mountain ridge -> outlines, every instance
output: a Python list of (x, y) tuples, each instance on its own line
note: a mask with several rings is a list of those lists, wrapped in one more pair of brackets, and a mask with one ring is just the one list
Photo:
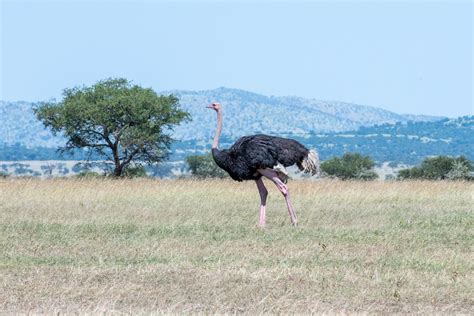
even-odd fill
[[(212, 112), (205, 108), (208, 103), (218, 100), (224, 105), (224, 122), (223, 137), (236, 138), (244, 135), (262, 133), (277, 135), (294, 135), (305, 136), (313, 133), (351, 131), (364, 126), (371, 126), (389, 123), (407, 122), (413, 119), (423, 121), (434, 121), (443, 119), (443, 117), (408, 115), (399, 114), (375, 107), (337, 101), (326, 101), (290, 96), (283, 97), (273, 96), (268, 96), (244, 90), (221, 87), (216, 89), (195, 91), (185, 90), (175, 90), (159, 92), (162, 94), (173, 94), (178, 97), (182, 108), (191, 113), (193, 121), (178, 126), (174, 129), (173, 137), (179, 141), (202, 140), (207, 140), (212, 137), (215, 127), (215, 118)], [(0, 125), (0, 143), (7, 144), (19, 143), (29, 147), (58, 147), (64, 140), (59, 136), (53, 136), (35, 117), (32, 110), (37, 103), (32, 103), (23, 101), (15, 102), (0, 101), (0, 117), (3, 124)]]
[[(229, 137), (238, 137), (247, 134), (263, 133), (279, 135), (295, 134), (304, 135), (313, 132), (336, 132), (348, 130), (354, 130), (362, 126), (370, 126), (387, 123), (406, 122), (411, 120), (428, 121), (434, 121), (444, 119), (444, 117), (422, 116), (411, 115), (410, 119), (400, 114), (372, 106), (336, 101), (325, 101), (292, 96), (283, 97), (267, 96), (243, 90), (222, 87), (212, 90), (191, 91), (187, 90), (172, 90), (163, 92), (177, 95), (183, 108), (191, 113), (194, 121), (183, 125), (176, 128), (177, 138), (181, 140), (204, 139), (212, 135), (214, 130), (213, 121), (209, 119), (209, 114), (205, 107), (208, 103), (218, 101), (223, 104), (225, 116), (223, 134)], [(192, 130), (192, 135), (186, 132)]]

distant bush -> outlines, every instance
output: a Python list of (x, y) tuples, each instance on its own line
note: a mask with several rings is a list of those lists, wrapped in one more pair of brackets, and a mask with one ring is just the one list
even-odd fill
[[(111, 173), (99, 173), (88, 168), (82, 169), (76, 166), (75, 170), (82, 170), (76, 174), (75, 177), (78, 178), (102, 178), (113, 177), (115, 176)], [(148, 176), (145, 170), (144, 166), (135, 165), (133, 166), (127, 166), (123, 172), (121, 176), (131, 178), (144, 177), (148, 177)]]
[(421, 164), (421, 165), (406, 169), (399, 170), (398, 179), (417, 179), (440, 180), (446, 179), (451, 180), (473, 180), (473, 178), (470, 174), (473, 169), (471, 162), (463, 156), (456, 158), (445, 156), (437, 156), (439, 157), (426, 158)]
[(334, 157), (321, 163), (321, 168), (325, 174), (344, 180), (354, 179), (365, 180), (372, 180), (378, 178), (377, 174), (373, 171), (374, 161), (368, 156), (363, 156), (358, 153), (346, 153), (340, 158), (338, 157)]
[(145, 170), (144, 166), (137, 165), (135, 166), (127, 166), (123, 173), (123, 176), (131, 178), (143, 177), (147, 177), (148, 176)]
[(223, 178), (227, 177), (227, 173), (219, 167), (218, 167), (213, 158), (211, 154), (205, 155), (197, 155), (187, 156), (186, 160), (192, 175), (198, 178)]
[(104, 177), (106, 176), (100, 174), (97, 172), (92, 171), (88, 170), (83, 170), (74, 176), (74, 177), (82, 179), (102, 178)]
[(10, 176), (6, 173), (4, 172), (2, 172), (0, 171), (0, 180), (2, 178), (6, 178)]

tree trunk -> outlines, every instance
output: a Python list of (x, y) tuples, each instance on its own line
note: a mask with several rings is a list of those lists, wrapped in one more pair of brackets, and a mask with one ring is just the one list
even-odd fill
[(123, 167), (123, 166), (120, 162), (118, 151), (118, 145), (116, 145), (111, 149), (113, 150), (113, 154), (115, 167), (114, 172), (114, 176), (119, 177), (122, 175)]
[(123, 168), (119, 163), (118, 167), (116, 164), (114, 171), (114, 176), (119, 177), (122, 175)]

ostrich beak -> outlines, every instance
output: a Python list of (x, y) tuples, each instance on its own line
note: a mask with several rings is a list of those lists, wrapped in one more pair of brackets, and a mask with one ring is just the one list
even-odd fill
[(208, 106), (205, 107), (208, 108), (213, 109), (212, 105), (208, 105)]

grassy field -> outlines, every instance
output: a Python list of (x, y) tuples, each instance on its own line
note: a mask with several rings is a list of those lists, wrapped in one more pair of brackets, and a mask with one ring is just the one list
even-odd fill
[(226, 181), (86, 180), (26, 180), (0, 179), (0, 312), (171, 312), (241, 313), (290, 312), (409, 312), (474, 313), (474, 246), (473, 184), (458, 182), (342, 182), (330, 181), (312, 182), (294, 181), (289, 183), (300, 226), (295, 229), (290, 224), (284, 200), (270, 183), (266, 230), (257, 228), (259, 199), (255, 184)]

